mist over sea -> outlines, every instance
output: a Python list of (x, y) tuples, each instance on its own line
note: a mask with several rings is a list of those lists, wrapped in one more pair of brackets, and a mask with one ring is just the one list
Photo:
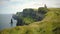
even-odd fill
[(6, 29), (7, 27), (7, 29), (13, 27), (17, 26), (16, 25), (16, 20), (13, 19), (13, 26), (11, 26), (10, 21), (11, 23), (12, 14), (0, 14), (0, 30)]

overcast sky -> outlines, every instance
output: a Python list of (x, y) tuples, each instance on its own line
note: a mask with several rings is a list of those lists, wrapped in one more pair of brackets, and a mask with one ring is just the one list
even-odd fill
[(60, 0), (0, 0), (0, 14), (5, 14), (16, 13), (17, 11), (20, 12), (25, 8), (37, 8), (45, 5), (44, 4), (48, 5), (46, 6), (48, 7), (52, 7), (56, 8), (56, 7), (60, 8)]

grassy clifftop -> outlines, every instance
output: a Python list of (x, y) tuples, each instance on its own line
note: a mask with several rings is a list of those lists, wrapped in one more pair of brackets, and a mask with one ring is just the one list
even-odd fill
[(51, 8), (47, 9), (49, 10), (46, 14), (44, 19), (41, 21), (35, 22), (28, 25), (21, 26), (17, 26), (17, 27), (11, 29), (7, 29), (0, 31), (0, 34), (60, 34), (60, 8)]

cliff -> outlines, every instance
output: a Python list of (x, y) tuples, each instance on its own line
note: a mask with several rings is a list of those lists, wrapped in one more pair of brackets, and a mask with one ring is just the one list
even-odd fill
[(47, 8), (43, 7), (39, 7), (38, 9), (28, 8), (22, 10), (24, 11), (20, 12), (17, 12), (15, 16), (14, 14), (12, 17), (13, 18), (16, 20), (17, 20), (17, 25), (16, 26), (26, 25), (30, 25), (28, 24), (35, 22), (40, 21), (44, 18), (46, 13), (47, 13)]

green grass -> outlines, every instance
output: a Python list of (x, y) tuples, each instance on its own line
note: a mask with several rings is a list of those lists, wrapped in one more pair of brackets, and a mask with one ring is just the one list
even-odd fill
[(0, 34), (60, 34), (60, 8), (50, 8), (47, 10), (49, 10), (46, 14), (44, 19), (41, 21), (35, 22), (28, 25), (21, 26), (17, 26), (11, 29), (7, 29), (0, 31)]
[(33, 18), (29, 17), (27, 17), (23, 18), (23, 20), (24, 24), (29, 25), (29, 24), (34, 22), (35, 20)]

